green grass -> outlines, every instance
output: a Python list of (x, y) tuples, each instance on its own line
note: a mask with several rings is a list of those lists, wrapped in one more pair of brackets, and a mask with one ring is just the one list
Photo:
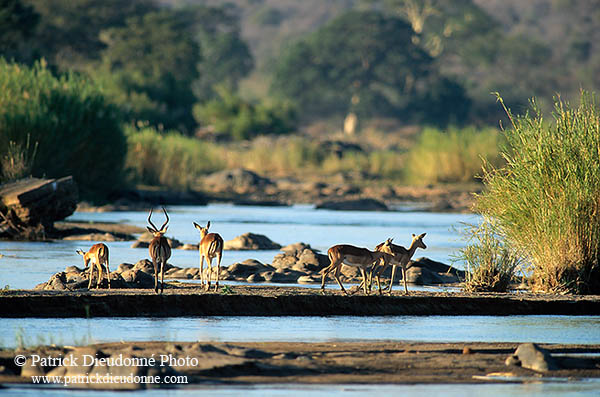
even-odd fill
[(502, 167), (486, 166), (484, 180), (488, 190), (477, 198), (476, 207), (483, 215), (494, 219), (504, 239), (509, 245), (523, 254), (532, 267), (532, 286), (534, 290), (547, 292), (600, 293), (600, 111), (594, 96), (583, 92), (579, 103), (576, 107), (562, 101), (557, 101), (552, 119), (547, 121), (532, 101), (533, 114), (516, 117), (506, 110), (513, 126), (504, 133), (508, 145), (502, 152), (507, 164)]
[(463, 129), (451, 128), (445, 131), (432, 128), (427, 128), (422, 131), (416, 143), (410, 150), (406, 162), (405, 177), (406, 181), (416, 184), (459, 183), (474, 181), (482, 172), (483, 160), (495, 165), (501, 164), (501, 159), (499, 155), (499, 145), (501, 141), (499, 131), (489, 128), (480, 130), (473, 127), (468, 127)]
[(515, 273), (521, 263), (521, 257), (508, 247), (502, 240), (495, 229), (494, 225), (487, 219), (479, 225), (470, 225), (466, 234), (468, 238), (467, 245), (459, 251), (456, 259), (464, 261), (466, 268), (466, 278), (464, 284), (464, 289), (469, 292), (506, 292), (515, 277)]

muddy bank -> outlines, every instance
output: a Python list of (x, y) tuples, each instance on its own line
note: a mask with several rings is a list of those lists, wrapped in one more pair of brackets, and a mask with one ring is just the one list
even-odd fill
[(206, 292), (196, 286), (172, 282), (168, 284), (162, 295), (157, 295), (151, 290), (98, 290), (79, 292), (15, 290), (3, 292), (0, 296), (0, 305), (3, 309), (0, 317), (109, 317), (113, 316), (138, 317), (202, 316), (216, 315), (225, 316), (312, 316), (345, 315), (555, 315), (600, 315), (600, 296), (537, 295), (522, 293), (482, 293), (414, 292), (407, 296), (397, 291), (391, 296), (357, 294), (345, 297), (336, 287), (329, 287), (323, 295), (317, 289), (296, 287), (252, 286), (230, 286), (217, 292)]
[[(163, 377), (168, 375), (186, 377), (181, 379), (186, 385), (213, 382), (233, 384), (262, 383), (345, 384), (351, 383), (392, 384), (443, 383), (480, 383), (499, 382), (501, 377), (512, 377), (514, 382), (541, 381), (546, 377), (577, 379), (600, 377), (600, 358), (581, 356), (590, 353), (600, 353), (600, 345), (541, 345), (556, 362), (556, 370), (537, 371), (506, 363), (506, 359), (512, 355), (519, 345), (515, 343), (439, 343), (359, 342), (306, 343), (274, 342), (204, 343), (182, 342), (119, 342), (76, 347), (48, 346), (18, 351), (8, 350), (0, 351), (0, 382), (31, 383), (32, 376), (47, 374), (51, 376), (74, 376), (84, 374), (93, 374), (117, 376), (153, 374)], [(65, 365), (33, 365), (35, 357), (63, 357), (72, 359)], [(117, 388), (137, 389), (147, 387), (142, 384), (98, 385), (82, 382), (76, 387)], [(155, 357), (156, 362), (141, 361), (135, 366), (129, 367), (122, 364), (134, 359)], [(90, 358), (108, 359), (102, 364), (85, 365)], [(15, 365), (16, 355), (22, 355), (27, 362), (21, 367)]]

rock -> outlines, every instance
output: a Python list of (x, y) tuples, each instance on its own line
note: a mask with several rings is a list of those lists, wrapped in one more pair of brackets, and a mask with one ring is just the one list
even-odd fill
[[(127, 283), (127, 288), (150, 288), (154, 287), (154, 276), (139, 269), (133, 269), (127, 270), (121, 273), (120, 277), (123, 281)], [(114, 288), (112, 284), (112, 278), (111, 281), (111, 287)]]
[(21, 369), (21, 377), (25, 377), (29, 378), (33, 376), (36, 376), (45, 375), (45, 371), (43, 367), (41, 366), (39, 362), (33, 363), (33, 359), (30, 357), (26, 359), (25, 364)]
[[(237, 279), (246, 279), (250, 276), (260, 274), (260, 273), (273, 270), (273, 268), (253, 259), (250, 259), (243, 262), (231, 265), (227, 268), (227, 272), (232, 276)], [(263, 280), (259, 280), (264, 282), (264, 277)]]
[(513, 355), (511, 355), (505, 360), (505, 364), (508, 366), (521, 366), (521, 362), (518, 357), (519, 356)]
[(126, 239), (118, 237), (110, 233), (87, 233), (89, 234), (72, 235), (64, 237), (63, 240), (74, 241), (103, 241), (108, 242), (121, 241), (125, 241)]
[(281, 245), (274, 242), (267, 237), (263, 235), (251, 233), (246, 233), (233, 239), (234, 240), (225, 241), (224, 246), (224, 250), (271, 250), (280, 249)]
[(364, 198), (362, 199), (339, 200), (325, 201), (322, 202), (315, 207), (318, 209), (339, 210), (352, 211), (387, 211), (389, 210), (386, 204), (378, 200), (370, 198)]
[(321, 281), (321, 276), (317, 275), (304, 275), (299, 277), (296, 281), (297, 283), (301, 284), (305, 284), (320, 283)]
[[(407, 283), (412, 284), (419, 285), (423, 285), (440, 284), (443, 282), (437, 273), (433, 272), (426, 268), (416, 267), (411, 267), (406, 270)], [(397, 268), (396, 274), (401, 273), (401, 269)]]
[(117, 271), (117, 272), (121, 273), (127, 270), (129, 270), (133, 268), (135, 266), (132, 264), (126, 263), (122, 263), (118, 266)]
[(243, 193), (252, 192), (273, 184), (273, 182), (267, 178), (261, 176), (251, 171), (239, 168), (238, 169), (218, 171), (207, 176), (203, 179), (204, 184), (209, 190), (221, 192), (229, 192), (233, 191), (237, 193)]
[(251, 282), (263, 282), (265, 281), (265, 277), (262, 276), (264, 275), (258, 274), (251, 274), (246, 280), (246, 281)]
[(178, 249), (187, 250), (199, 250), (199, 245), (197, 244), (183, 244), (182, 246), (178, 247)]
[(514, 354), (521, 363), (521, 366), (539, 372), (545, 372), (558, 369), (558, 366), (555, 361), (547, 350), (541, 348), (537, 345), (533, 343), (525, 343), (519, 345)]

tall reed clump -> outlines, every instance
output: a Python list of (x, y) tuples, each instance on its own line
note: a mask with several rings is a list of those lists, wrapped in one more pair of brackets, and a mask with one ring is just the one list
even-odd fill
[[(14, 63), (9, 63), (0, 57), (0, 158), (6, 159), (1, 166), (5, 175), (7, 162), (18, 168), (16, 162), (29, 162), (30, 172), (36, 177), (62, 177), (71, 174), (77, 182), (82, 196), (87, 199), (100, 200), (122, 182), (122, 171), (126, 148), (126, 143), (117, 109), (106, 101), (100, 88), (88, 80), (73, 74), (54, 76), (42, 60), (30, 68)], [(15, 151), (30, 150), (19, 155)], [(36, 148), (34, 157), (32, 148)]]
[(500, 133), (495, 129), (490, 128), (479, 130), (473, 127), (468, 127), (463, 129), (451, 128), (446, 131), (439, 130), (434, 128), (427, 128), (423, 130), (415, 146), (409, 151), (405, 167), (406, 179), (409, 183), (427, 184), (462, 182), (474, 181), (481, 172), (483, 160), (495, 165), (502, 163), (499, 155)]
[(460, 250), (456, 259), (464, 261), (466, 268), (466, 278), (464, 284), (464, 290), (471, 292), (506, 292), (509, 288), (510, 284), (515, 278), (515, 274), (521, 263), (521, 257), (506, 245), (495, 229), (494, 225), (488, 220), (484, 220), (480, 225), (470, 225), (465, 233), (468, 237), (468, 245)]
[(532, 267), (532, 290), (539, 291), (565, 293), (600, 293), (600, 111), (593, 95), (582, 92), (579, 105), (574, 107), (560, 100), (556, 101), (553, 119), (547, 123), (532, 100), (533, 115), (514, 116), (505, 108), (513, 127), (505, 131), (507, 146), (502, 152), (507, 164), (499, 168), (487, 165), (484, 171), (484, 181), (488, 189), (478, 197), (476, 207), (483, 215), (494, 219), (507, 243), (523, 254)]
[(32, 145), (30, 141), (30, 136), (28, 135), (26, 140), (24, 143), (13, 141), (9, 141), (5, 149), (6, 151), (0, 158), (0, 182), (11, 182), (32, 174), (33, 164), (37, 150), (37, 142)]
[(224, 163), (221, 159), (222, 150), (214, 145), (192, 138), (186, 137), (175, 131), (167, 132), (159, 132), (151, 127), (139, 129), (127, 126), (126, 131), (128, 146), (126, 168), (132, 182), (158, 186), (164, 186), (183, 191), (192, 187), (201, 175), (224, 168)]

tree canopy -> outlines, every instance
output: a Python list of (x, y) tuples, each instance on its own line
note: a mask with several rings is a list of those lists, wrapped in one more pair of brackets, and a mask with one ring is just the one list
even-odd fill
[(305, 119), (334, 113), (343, 114), (351, 111), (364, 116), (394, 116), (405, 120), (416, 121), (427, 119), (427, 107), (436, 105), (423, 103), (424, 99), (432, 100), (437, 99), (428, 92), (435, 86), (437, 98), (451, 99), (455, 96), (464, 101), (464, 93), (459, 84), (439, 75), (434, 67), (433, 58), (413, 42), (414, 31), (408, 23), (398, 17), (388, 16), (375, 11), (350, 11), (335, 19), (307, 37), (290, 46), (282, 56), (277, 65), (271, 91), (295, 101)]

